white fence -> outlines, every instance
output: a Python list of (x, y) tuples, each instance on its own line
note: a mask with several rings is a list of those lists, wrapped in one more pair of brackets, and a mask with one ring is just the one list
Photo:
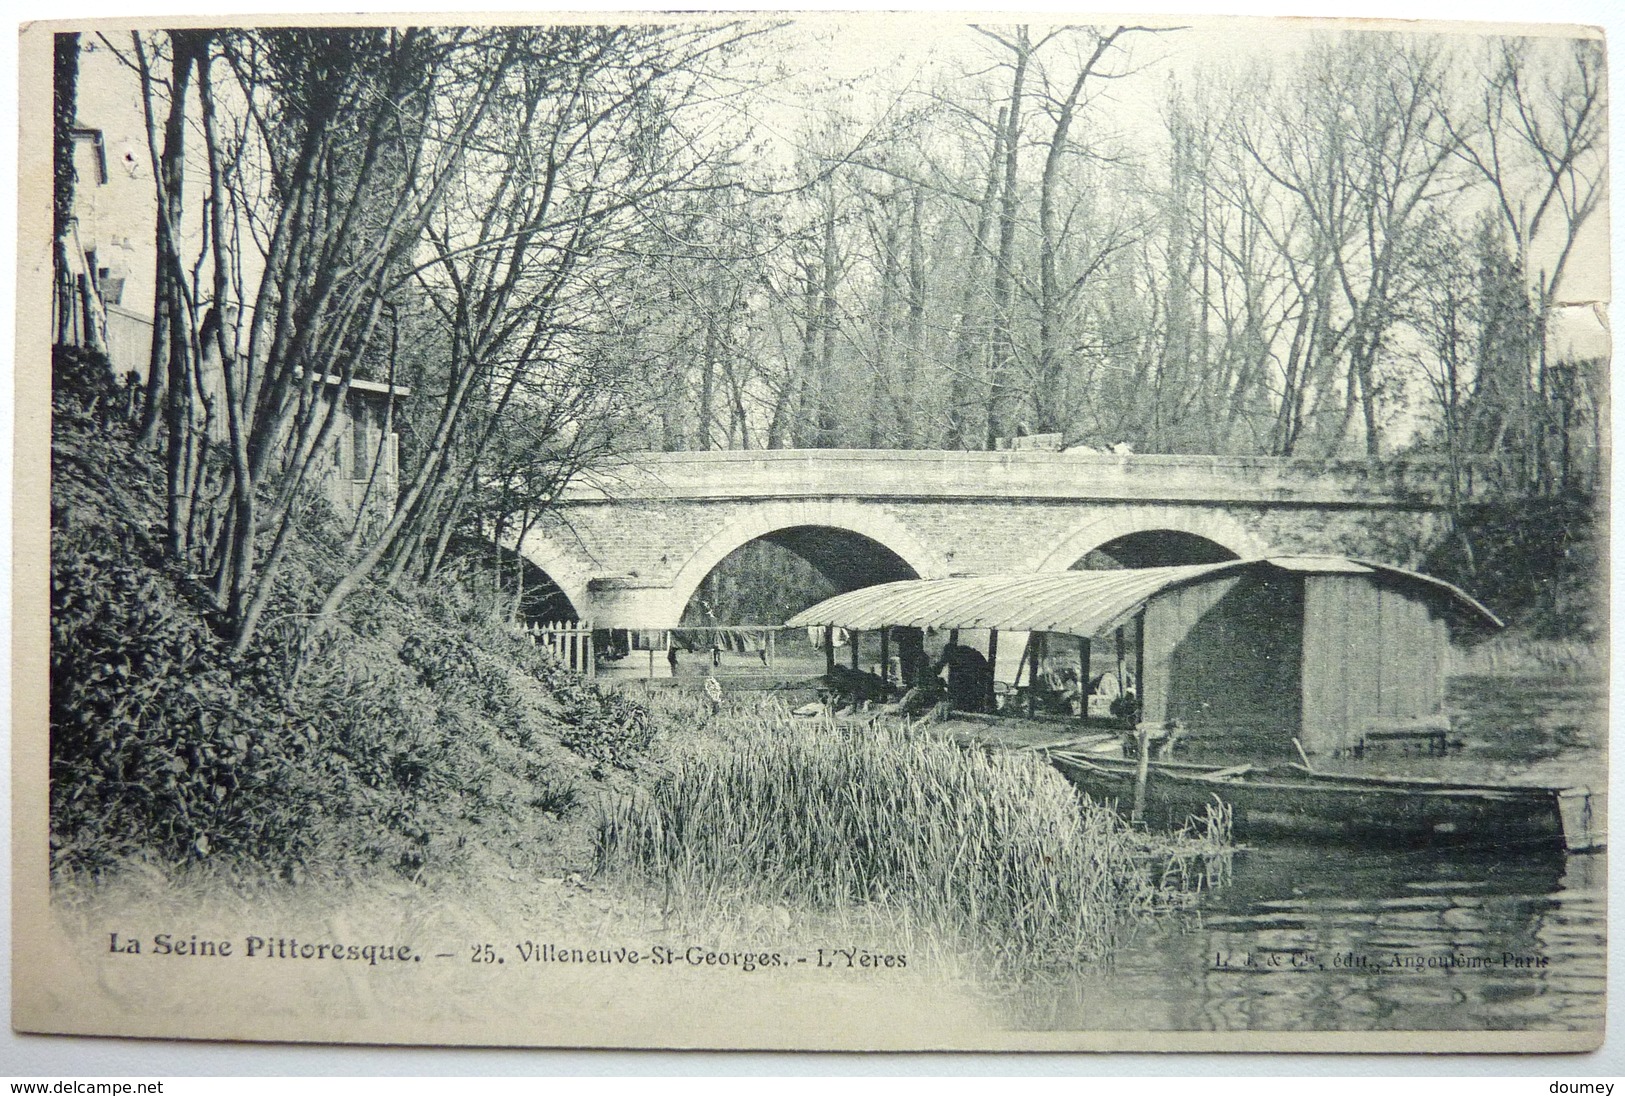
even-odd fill
[(527, 625), (526, 630), (536, 645), (546, 647), (562, 662), (571, 669), (589, 678), (596, 676), (596, 663), (591, 622), (539, 622)]

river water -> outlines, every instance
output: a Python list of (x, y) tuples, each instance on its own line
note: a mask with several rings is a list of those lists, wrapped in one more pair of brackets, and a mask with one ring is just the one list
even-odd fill
[[(1229, 880), (1184, 912), (1159, 918), (1122, 942), (1109, 963), (1065, 982), (1030, 985), (1015, 1006), (1017, 1025), (1040, 1030), (1334, 1031), (1339, 1030), (1583, 1030), (1601, 1027), (1604, 1014), (1606, 887), (1604, 855), (1528, 854), (1488, 848), (1380, 849), (1270, 843), (1235, 853)], [(1455, 678), (1451, 693), (1460, 748), (1447, 758), (1370, 758), (1338, 768), (1547, 784), (1603, 783), (1605, 776), (1605, 684), (1566, 678)]]

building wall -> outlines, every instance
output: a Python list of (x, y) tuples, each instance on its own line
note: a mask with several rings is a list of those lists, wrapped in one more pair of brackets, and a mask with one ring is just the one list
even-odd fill
[(1161, 594), (1146, 607), (1143, 718), (1152, 721), (1179, 720), (1186, 728), (1191, 749), (1248, 755), (1292, 755), (1301, 720), (1302, 670), (1299, 657), (1303, 616), (1301, 587), (1295, 575), (1230, 575)]
[(1311, 752), (1328, 753), (1355, 748), (1369, 730), (1437, 715), (1443, 708), (1448, 638), (1446, 621), (1431, 610), (1429, 604), (1370, 576), (1315, 575), (1305, 576), (1303, 671), (1306, 687), (1304, 695), (1304, 744)]
[(322, 488), (339, 511), (352, 516), (360, 514), (368, 521), (386, 520), (392, 514), (399, 490), (398, 435), (385, 432), (387, 412), (386, 400), (380, 395), (351, 389), (338, 413), (327, 455), (320, 465), (325, 472)]
[(122, 382), (127, 374), (135, 373), (139, 383), (144, 383), (149, 370), (153, 327), (152, 316), (139, 314), (121, 306), (109, 304), (106, 308), (108, 354), (115, 377)]

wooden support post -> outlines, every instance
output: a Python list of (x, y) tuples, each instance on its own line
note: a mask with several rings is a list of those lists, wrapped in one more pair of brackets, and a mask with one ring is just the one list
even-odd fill
[(825, 627), (824, 643), (826, 654), (826, 676), (833, 677), (833, 672), (835, 668), (834, 647), (833, 643), (834, 635), (834, 626), (830, 625)]
[(1136, 728), (1136, 737), (1138, 752), (1138, 764), (1136, 777), (1135, 796), (1131, 821), (1142, 822), (1145, 808), (1149, 768), (1149, 726), (1141, 721)]
[(1125, 630), (1120, 625), (1115, 631), (1116, 676), (1120, 696), (1126, 690), (1125, 671), (1126, 654), (1125, 647)]
[(996, 711), (997, 655), (998, 629), (990, 629), (988, 644), (988, 673), (987, 694), (985, 698), (986, 711)]
[(1088, 717), (1088, 698), (1090, 694), (1091, 674), (1091, 640), (1087, 637), (1079, 637), (1079, 694), (1080, 716)]
[(773, 670), (775, 657), (775, 641), (776, 633), (770, 629), (766, 634), (767, 666), (769, 670)]
[(853, 671), (860, 671), (860, 632), (855, 629), (848, 629), (848, 633), (850, 645), (850, 664)]
[(1027, 713), (1030, 718), (1036, 714), (1037, 690), (1041, 661), (1042, 633), (1029, 633), (1027, 655), (1028, 667)]
[[(1146, 701), (1144, 676), (1145, 662), (1145, 613), (1142, 609), (1135, 619), (1136, 628), (1135, 647), (1135, 675), (1134, 679), (1135, 699), (1134, 707), (1136, 720), (1142, 720), (1148, 709)], [(1165, 711), (1160, 718), (1168, 718)]]
[(891, 684), (889, 658), (890, 660), (889, 628), (883, 627), (880, 632), (880, 653), (881, 675), (883, 685), (889, 688)]

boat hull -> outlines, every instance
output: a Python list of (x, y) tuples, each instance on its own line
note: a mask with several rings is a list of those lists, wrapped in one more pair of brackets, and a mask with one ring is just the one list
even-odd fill
[[(1442, 843), (1468, 843), (1488, 847), (1542, 847), (1577, 850), (1601, 847), (1601, 835), (1578, 821), (1581, 812), (1601, 826), (1607, 812), (1599, 797), (1586, 795), (1583, 804), (1575, 802), (1576, 792), (1538, 787), (1450, 784), (1276, 770), (1225, 777), (1225, 771), (1202, 766), (1153, 763), (1149, 768), (1142, 819), (1153, 828), (1178, 828), (1192, 818), (1202, 818), (1217, 800), (1229, 808), (1233, 835), (1238, 841), (1289, 838), (1412, 846)], [(1131, 761), (1107, 762), (1056, 752), (1050, 760), (1082, 791), (1097, 801), (1112, 801), (1127, 815), (1136, 797), (1137, 766)]]

